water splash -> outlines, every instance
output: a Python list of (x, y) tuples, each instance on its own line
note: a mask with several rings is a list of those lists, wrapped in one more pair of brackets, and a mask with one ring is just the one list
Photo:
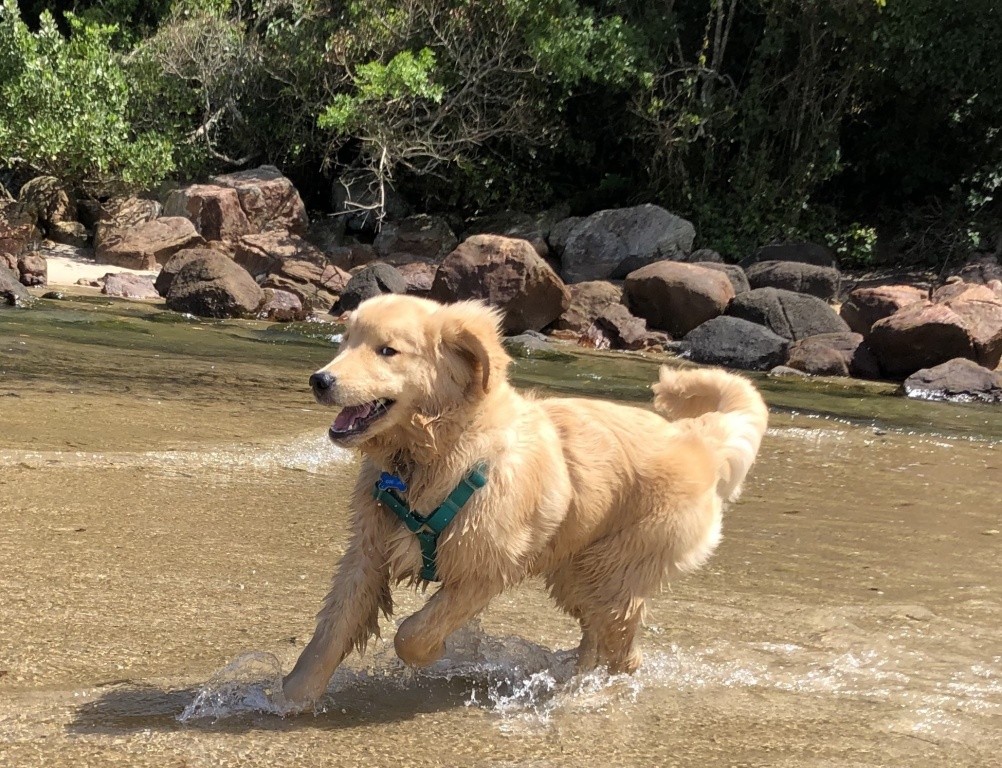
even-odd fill
[(188, 704), (178, 719), (182, 724), (204, 719), (218, 720), (236, 715), (255, 712), (268, 714), (285, 715), (296, 709), (285, 700), (282, 691), (282, 667), (277, 657), (270, 653), (256, 652), (243, 655), (221, 669), (201, 688), (192, 702)]

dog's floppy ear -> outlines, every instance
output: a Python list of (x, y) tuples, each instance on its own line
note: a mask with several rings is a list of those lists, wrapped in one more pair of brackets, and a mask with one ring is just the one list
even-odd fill
[(469, 366), (471, 375), (479, 375), (481, 388), (485, 394), (499, 381), (504, 379), (510, 359), (501, 343), (501, 324), (503, 319), (500, 312), (479, 301), (464, 301), (444, 306), (435, 313), (440, 320), (439, 332), (443, 348), (456, 354)]

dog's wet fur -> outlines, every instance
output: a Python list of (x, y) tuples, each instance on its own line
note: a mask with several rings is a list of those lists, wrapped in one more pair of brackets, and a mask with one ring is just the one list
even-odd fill
[(486, 464), (488, 481), (463, 508), (438, 541), (437, 567), (441, 585), (421, 609), (401, 623), (395, 637), (395, 652), (409, 665), (428, 665), (442, 656), (446, 637), (481, 612), (496, 595), (532, 575), (542, 575), (556, 604), (580, 622), (579, 669), (605, 666), (612, 672), (633, 672), (642, 661), (636, 638), (646, 599), (669, 577), (701, 566), (720, 541), (722, 504), (736, 499), (766, 430), (768, 408), (747, 379), (718, 369), (662, 370), (654, 390), (654, 411), (597, 400), (537, 397), (514, 390), (506, 378), (510, 360), (500, 341), (501, 314), (476, 301), (445, 305), (414, 297), (387, 295), (365, 301), (351, 316), (339, 356), (310, 378), (317, 401), (342, 409), (329, 430), (332, 441), (359, 450), (363, 459), (351, 502), (351, 537), (318, 617), (315, 634), (283, 684), (287, 699), (309, 705), (323, 694), (333, 672), (352, 649), (362, 650), (378, 629), (378, 614), (392, 615), (391, 583), (420, 580), (421, 556), (418, 542), (397, 517), (374, 500), (370, 491), (382, 470), (400, 474), (408, 484), (407, 504), (420, 515), (435, 510), (476, 463)]

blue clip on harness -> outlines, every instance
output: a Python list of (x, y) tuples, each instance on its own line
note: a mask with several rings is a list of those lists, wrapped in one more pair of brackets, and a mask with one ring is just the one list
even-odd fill
[(372, 494), (374, 499), (394, 512), (397, 516), (418, 539), (422, 556), (421, 578), (430, 581), (438, 581), (436, 562), (437, 541), (440, 535), (478, 489), (486, 485), (486, 464), (480, 463), (473, 467), (440, 505), (427, 516), (421, 516), (411, 510), (399, 495), (407, 491), (407, 485), (402, 479), (385, 471), (374, 486)]

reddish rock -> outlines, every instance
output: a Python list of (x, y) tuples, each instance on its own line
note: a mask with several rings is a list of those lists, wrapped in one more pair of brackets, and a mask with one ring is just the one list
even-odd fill
[(162, 207), (160, 203), (151, 199), (135, 197), (118, 197), (109, 199), (98, 206), (97, 210), (92, 212), (96, 217), (93, 223), (94, 231), (94, 244), (95, 248), (99, 247), (106, 234), (121, 230), (128, 230), (159, 218), (162, 212)]
[(873, 324), (868, 341), (884, 372), (891, 377), (906, 377), (920, 369), (932, 367), (957, 357), (974, 358), (975, 352), (970, 332), (964, 320), (946, 305), (924, 301), (908, 305), (892, 315)]
[[(964, 298), (958, 298), (944, 303), (948, 307), (961, 318), (967, 327), (974, 345), (976, 362), (990, 369), (998, 368), (1002, 354), (1002, 303), (995, 300), (976, 300)], [(961, 294), (962, 297), (969, 296), (974, 292), (967, 291)]]
[(0, 258), (9, 257), (4, 262), (9, 266), (16, 269), (16, 258), (41, 238), (41, 233), (36, 227), (34, 218), (15, 203), (0, 204)]
[(306, 311), (329, 310), (347, 286), (351, 275), (330, 264), (319, 265), (308, 261), (289, 260), (284, 262), (273, 272), (266, 276), (261, 283), (262, 287), (282, 290), (292, 293), (298, 297)]
[(168, 292), (167, 305), (169, 309), (205, 317), (242, 317), (255, 316), (264, 299), (263, 292), (246, 270), (222, 254), (210, 251), (207, 255), (190, 260), (176, 274)]
[(648, 331), (646, 323), (643, 319), (636, 317), (622, 304), (610, 304), (604, 307), (592, 323), (592, 328), (608, 340), (610, 348), (634, 350), (644, 348), (648, 341)]
[(44, 256), (37, 252), (32, 251), (19, 255), (17, 262), (17, 266), (20, 282), (26, 286), (45, 286), (47, 283), (47, 262)]
[(234, 260), (248, 271), (252, 276), (258, 277), (279, 271), (286, 261), (309, 262), (322, 268), (329, 262), (322, 252), (304, 239), (294, 234), (278, 230), (244, 236), (234, 244)]
[(407, 283), (406, 293), (417, 296), (427, 296), (431, 290), (437, 270), (437, 266), (426, 262), (415, 262), (397, 266), (398, 271), (403, 275)]
[(191, 220), (199, 234), (207, 240), (229, 240), (238, 238), (250, 232), (250, 224), (243, 210), (236, 190), (229, 187), (195, 184), (172, 191), (168, 197), (164, 209), (164, 216), (183, 216)]
[(914, 286), (902, 285), (887, 285), (881, 286), (858, 288), (852, 291), (840, 309), (840, 314), (852, 331), (867, 337), (874, 323), (892, 315), (899, 310), (914, 303), (924, 301), (927, 297), (927, 292)]
[(570, 303), (567, 309), (554, 324), (554, 330), (568, 330), (580, 333), (584, 332), (607, 307), (622, 304), (623, 287), (607, 281), (587, 281), (569, 285)]
[(153, 278), (148, 276), (125, 273), (108, 273), (101, 278), (102, 285), (101, 292), (106, 295), (132, 299), (159, 299), (160, 295), (155, 287)]
[(53, 176), (41, 176), (29, 180), (20, 189), (18, 201), (24, 211), (28, 213), (46, 230), (50, 224), (58, 222), (75, 222), (77, 218), (77, 202), (69, 186)]
[(933, 291), (932, 300), (937, 303), (945, 303), (953, 301), (970, 301), (993, 302), (999, 299), (992, 287), (984, 284), (968, 283), (958, 279), (954, 279)]
[(721, 315), (735, 295), (731, 282), (725, 273), (681, 262), (659, 261), (630, 273), (624, 283), (624, 302), (634, 314), (645, 319), (652, 328), (666, 331), (674, 337), (681, 337), (708, 320)]
[(159, 264), (165, 264), (174, 254), (183, 249), (204, 245), (205, 241), (196, 231), (191, 221), (182, 217), (164, 217), (127, 229), (105, 230), (100, 243), (95, 249), (96, 262), (134, 269), (151, 270)]
[(570, 293), (553, 269), (541, 258), (527, 241), (492, 235), (476, 235), (466, 240), (444, 259), (436, 275), (431, 294), (431, 298), (446, 302), (464, 299), (482, 299), (505, 311), (504, 331), (513, 334), (529, 330), (538, 331), (558, 318), (570, 304)]
[(309, 223), (305, 207), (299, 194), (291, 182), (274, 166), (266, 165), (253, 169), (214, 177), (210, 180), (216, 185), (235, 189), (242, 208), (249, 222), (252, 232), (262, 232), (270, 230), (283, 230), (300, 235), (306, 235)]
[(879, 366), (876, 359), (865, 343), (861, 334), (846, 332), (815, 335), (794, 343), (790, 349), (787, 366), (814, 375), (845, 376), (850, 375), (865, 378), (878, 378), (880, 373)]
[(353, 271), (378, 260), (379, 256), (374, 247), (368, 244), (346, 243), (346, 244), (324, 251), (329, 262), (347, 271)]
[(281, 322), (299, 321), (305, 319), (308, 313), (304, 308), (302, 302), (298, 296), (290, 292), (279, 289), (266, 288), (264, 292), (265, 296), (264, 302), (258, 313), (258, 318)]

